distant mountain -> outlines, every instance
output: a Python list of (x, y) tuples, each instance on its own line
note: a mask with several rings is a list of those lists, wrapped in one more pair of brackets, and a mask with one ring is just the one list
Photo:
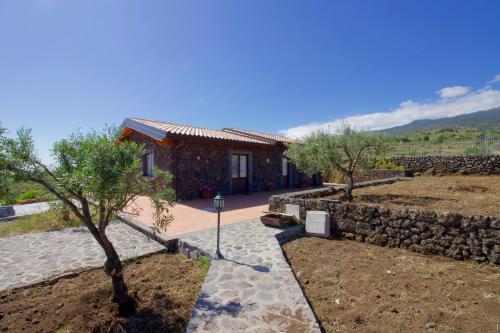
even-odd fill
[(417, 132), (430, 132), (444, 128), (459, 128), (482, 129), (500, 129), (500, 107), (498, 107), (493, 109), (445, 118), (416, 120), (404, 125), (390, 128), (378, 131), (377, 132), (388, 134), (409, 134)]

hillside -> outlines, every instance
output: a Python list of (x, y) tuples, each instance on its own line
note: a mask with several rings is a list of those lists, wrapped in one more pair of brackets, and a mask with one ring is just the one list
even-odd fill
[(447, 128), (487, 129), (493, 129), (500, 130), (500, 107), (498, 107), (493, 109), (451, 117), (435, 119), (428, 119), (416, 120), (405, 125), (390, 128), (379, 131), (386, 134), (403, 135), (421, 132), (432, 132), (440, 129)]

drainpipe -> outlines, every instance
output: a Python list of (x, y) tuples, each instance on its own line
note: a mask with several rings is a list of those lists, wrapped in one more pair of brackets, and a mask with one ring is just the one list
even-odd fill
[(184, 142), (179, 143), (175, 148), (174, 146), (174, 188), (176, 197), (176, 201), (178, 198), (178, 186), (177, 167), (177, 151), (182, 145), (183, 147)]

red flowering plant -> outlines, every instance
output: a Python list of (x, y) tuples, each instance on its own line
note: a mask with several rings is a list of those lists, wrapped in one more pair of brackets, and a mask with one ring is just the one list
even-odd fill
[(272, 182), (268, 182), (266, 185), (266, 190), (269, 192), (271, 192), (275, 190), (276, 188), (276, 184)]
[(199, 190), (204, 198), (209, 198), (213, 194), (215, 189), (214, 188), (212, 185), (206, 183), (202, 183), (199, 187)]

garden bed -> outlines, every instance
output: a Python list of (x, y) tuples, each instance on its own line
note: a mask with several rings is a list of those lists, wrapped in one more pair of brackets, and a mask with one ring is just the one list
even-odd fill
[[(353, 189), (354, 203), (370, 204), (390, 208), (410, 208), (420, 210), (429, 210), (441, 212), (450, 212), (471, 215), (479, 215), (500, 216), (500, 176), (455, 176), (444, 176), (440, 177), (424, 176), (416, 177), (411, 181)], [(339, 199), (340, 193), (329, 197)]]
[(461, 262), (435, 256), (424, 256), (399, 249), (383, 248), (369, 244), (346, 240), (327, 240), (315, 238), (302, 238), (286, 244), (283, 247), (296, 276), (326, 332), (419, 332), (423, 331), (436, 332), (496, 332), (500, 317), (499, 309), (500, 305), (500, 269), (494, 266), (480, 265), (470, 262)]
[(115, 329), (118, 323), (128, 332), (183, 332), (189, 320), (191, 312), (208, 269), (208, 262), (203, 260), (193, 261), (180, 254), (161, 253), (127, 263), (124, 269), (125, 280), (128, 284), (130, 292), (138, 298), (138, 313), (130, 318), (118, 317), (116, 305), (111, 302), (112, 288), (110, 278), (106, 276), (101, 268), (83, 272), (73, 277), (61, 279), (54, 283), (45, 283), (25, 288), (0, 292), (0, 331), (21, 332), (123, 332)]

